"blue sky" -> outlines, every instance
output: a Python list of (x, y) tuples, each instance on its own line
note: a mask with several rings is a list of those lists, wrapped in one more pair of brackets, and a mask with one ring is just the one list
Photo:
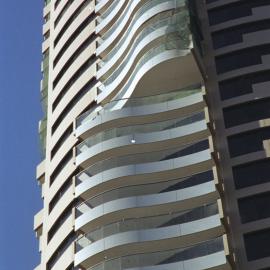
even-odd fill
[(38, 121), (42, 115), (39, 100), (40, 100), (39, 83), (41, 76), (40, 71), (42, 32), (42, 0), (12, 1), (0, 0), (0, 108), (0, 214), (0, 270), (30, 270), (39, 264), (38, 242), (35, 238), (33, 230), (33, 215), (43, 206), (40, 197), (40, 191), (35, 179), (35, 166), (40, 162), (40, 155), (38, 145), (38, 135), (37, 131)]

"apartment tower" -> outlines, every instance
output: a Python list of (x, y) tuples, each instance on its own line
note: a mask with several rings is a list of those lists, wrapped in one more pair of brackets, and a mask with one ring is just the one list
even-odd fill
[(38, 238), (41, 261), (35, 270), (224, 270), (267, 270), (270, 265), (270, 213), (268, 205), (270, 201), (270, 186), (268, 182), (270, 170), (269, 152), (270, 124), (268, 117), (270, 101), (267, 97), (270, 75), (270, 29), (270, 0), (55, 0), (46, 0), (43, 13), (44, 17), (42, 53), (43, 53), (41, 91), (44, 116), (39, 125), (39, 129), (43, 160), (37, 167), (37, 176), (45, 206), (34, 218), (34, 229)]

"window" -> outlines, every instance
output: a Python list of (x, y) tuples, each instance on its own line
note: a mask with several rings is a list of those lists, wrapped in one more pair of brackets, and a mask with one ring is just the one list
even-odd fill
[(264, 258), (270, 256), (270, 244), (269, 246), (270, 240), (270, 229), (266, 229), (268, 230), (263, 230), (254, 232), (247, 234), (244, 235), (244, 239), (247, 257), (248, 261), (251, 261)]
[(87, 0), (83, 2), (69, 18), (66, 22), (62, 29), (61, 30), (56, 37), (54, 41), (54, 47), (56, 47), (56, 46), (66, 31), (72, 23), (79, 15), (82, 11), (91, 1), (92, 0)]
[(60, 0), (56, 0), (55, 2), (54, 9), (56, 9), (60, 3), (62, 1)]
[(73, 156), (73, 150), (71, 149), (63, 158), (59, 163), (57, 167), (55, 169), (51, 175), (50, 180), (50, 185), (52, 185), (56, 178), (60, 173), (62, 170), (72, 158)]
[(270, 20), (264, 20), (260, 21), (256, 21), (251, 23), (245, 24), (235, 27), (227, 28), (224, 30), (212, 33), (212, 35), (213, 45), (214, 49), (222, 48), (222, 47), (238, 43), (241, 43), (243, 40), (243, 35), (249, 33), (255, 32), (263, 30), (270, 29)]
[(267, 99), (257, 100), (247, 103), (241, 104), (223, 109), (224, 115), (224, 119), (226, 128), (227, 128), (254, 121), (265, 119), (270, 117), (270, 100), (269, 98)]
[(239, 189), (251, 186), (260, 184), (265, 183), (270, 181), (270, 159), (264, 159), (258, 161), (247, 163), (246, 164), (233, 167), (233, 173), (234, 181), (236, 189)]
[(223, 5), (217, 8), (212, 9), (208, 11), (210, 25), (213, 25), (225, 22), (231, 20), (252, 15), (252, 8), (263, 6), (270, 5), (269, 0), (241, 0), (227, 5)]
[(247, 74), (228, 80), (222, 81), (219, 83), (219, 87), (221, 98), (222, 100), (226, 100), (235, 97), (251, 93), (253, 92), (253, 84), (261, 83), (265, 82), (270, 81), (270, 71), (263, 71), (261, 72)]
[(76, 235), (74, 231), (72, 231), (65, 239), (60, 245), (57, 249), (53, 254), (47, 264), (46, 270), (51, 270), (54, 266), (58, 260), (62, 255), (75, 240), (76, 239)]
[(50, 229), (48, 233), (48, 244), (50, 241), (62, 225), (68, 218), (72, 214), (72, 210), (74, 205), (73, 201), (62, 213), (58, 218), (51, 228)]
[(216, 69), (218, 74), (220, 74), (234, 70), (254, 65), (257, 65), (262, 63), (262, 56), (270, 54), (270, 47), (267, 43), (267, 45), (265, 45), (254, 47), (249, 48), (237, 51), (220, 56), (216, 57)]
[(228, 137), (229, 150), (230, 152), (231, 157), (239, 156), (242, 155), (247, 154), (252, 152), (261, 151), (264, 149), (263, 146), (263, 140), (265, 140), (270, 139), (270, 127), (265, 127), (267, 128), (263, 128), (247, 132), (242, 133)]
[[(238, 201), (240, 215), (242, 223), (245, 223), (262, 219), (270, 217), (270, 208), (266, 206), (270, 205), (270, 192), (266, 192), (268, 193), (259, 194), (240, 199)], [(258, 174), (260, 173), (258, 170)]]
[(49, 204), (49, 213), (53, 210), (56, 205), (62, 197), (72, 184), (72, 178), (74, 174), (72, 174), (72, 176), (67, 179), (57, 192), (52, 199)]
[[(57, 119), (52, 126), (51, 132), (52, 136), (56, 130), (59, 126), (63, 120), (67, 115), (70, 112), (80, 99), (92, 89), (96, 82), (95, 78), (93, 78), (89, 80), (80, 90), (72, 99), (61, 113)], [(80, 69), (81, 72), (84, 72), (84, 69), (83, 71)], [(76, 74), (78, 75), (77, 72)]]
[[(94, 39), (94, 35), (92, 35), (86, 39), (82, 44), (74, 53), (69, 59), (59, 72), (55, 79), (54, 78), (53, 84), (53, 88), (55, 88), (61, 79), (68, 69), (81, 53), (92, 43), (93, 43)], [(55, 105), (53, 108), (54, 111), (55, 107)]]
[(72, 43), (79, 35), (89, 24), (89, 23), (93, 21), (95, 17), (94, 18), (93, 14), (89, 16), (88, 16), (81, 24), (73, 33), (70, 37), (65, 43), (56, 56), (53, 62), (53, 66), (54, 68), (59, 61), (63, 55)]
[(68, 137), (72, 134), (73, 130), (73, 124), (71, 124), (65, 131), (55, 145), (51, 151), (51, 159), (53, 159), (53, 158), (57, 152), (64, 143)]
[(67, 1), (65, 5), (62, 9), (60, 13), (58, 15), (54, 23), (54, 27), (56, 27), (59, 22), (68, 9), (74, 1), (75, 0), (70, 0), (68, 1)]

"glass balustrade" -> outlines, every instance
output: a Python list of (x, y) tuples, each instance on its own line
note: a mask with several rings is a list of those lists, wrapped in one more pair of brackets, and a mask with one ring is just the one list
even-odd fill
[[(219, 252), (224, 251), (223, 237), (219, 237), (211, 240), (200, 243), (199, 244), (183, 248), (150, 253), (141, 253), (108, 260), (102, 263), (89, 268), (86, 270), (117, 270), (138, 269), (143, 268), (148, 266), (152, 266), (150, 269), (153, 269), (153, 266), (158, 266), (164, 265), (172, 263), (185, 261), (213, 254)], [(217, 265), (222, 264), (225, 262), (217, 261)]]
[(123, 220), (106, 225), (101, 227), (78, 238), (76, 242), (76, 252), (78, 252), (82, 249), (86, 247), (99, 240), (103, 239), (112, 235), (130, 231), (135, 231), (167, 227), (175, 225), (182, 224), (190, 222), (212, 216), (218, 214), (218, 208), (216, 203), (207, 205), (183, 211), (172, 213), (147, 217), (129, 219)]
[[(158, 26), (156, 25), (155, 27), (151, 27), (151, 32), (150, 32), (148, 27), (148, 32), (147, 36), (148, 35), (153, 32), (157, 29), (165, 26), (164, 30), (164, 34), (165, 38), (166, 38), (173, 33), (177, 33), (175, 34), (177, 35), (181, 25), (181, 19), (184, 19), (178, 14), (174, 16), (160, 22)], [(107, 86), (113, 82), (119, 77), (123, 70), (125, 70), (128, 65), (130, 65), (129, 62), (132, 57), (132, 55), (137, 48), (139, 41), (138, 42), (136, 41), (132, 49), (122, 62), (106, 80), (102, 82), (104, 86)], [(139, 40), (141, 40), (143, 37), (140, 36)], [(145, 32), (143, 36), (147, 34)]]
[(144, 106), (151, 105), (168, 102), (175, 100), (181, 99), (194, 94), (201, 92), (201, 85), (193, 85), (195, 86), (188, 87), (184, 89), (180, 89), (180, 90), (158, 95), (148, 96), (136, 98), (125, 99), (120, 99), (114, 100), (104, 105), (104, 107), (98, 112), (96, 107), (86, 112), (80, 116), (76, 120), (76, 128), (87, 122), (92, 120), (99, 114), (113, 111), (117, 109), (116, 104), (123, 103), (119, 109), (134, 107)]
[[(186, 16), (186, 12), (182, 11), (172, 16), (169, 16), (169, 14), (161, 14), (156, 17), (155, 18), (155, 22), (153, 23), (152, 24), (150, 19), (150, 24), (145, 27), (133, 43), (131, 52), (128, 54), (131, 55), (136, 48), (137, 46), (140, 42), (142, 40), (153, 32), (165, 26), (167, 26), (174, 29), (179, 25), (183, 18), (187, 19)], [(126, 41), (127, 37), (120, 39), (119, 45), (118, 43), (98, 64), (99, 69), (109, 62), (114, 55), (120, 50), (124, 42)], [(158, 22), (157, 20), (156, 18), (158, 18)], [(166, 16), (165, 18), (163, 17)]]
[(78, 205), (76, 209), (76, 218), (83, 214), (92, 209), (102, 204), (119, 199), (133, 197), (144, 196), (154, 194), (160, 194), (178, 190), (178, 191), (203, 184), (212, 181), (214, 177), (212, 171), (208, 170), (188, 177), (182, 178), (172, 179), (165, 181), (160, 181), (156, 183), (149, 183), (134, 185), (130, 185), (125, 187), (121, 187), (117, 189), (107, 191), (103, 193), (95, 195), (83, 202)]
[(134, 143), (136, 139), (136, 135), (140, 134), (144, 134), (163, 131), (174, 129), (180, 127), (204, 120), (205, 116), (204, 112), (199, 112), (183, 117), (176, 119), (159, 122), (138, 125), (121, 127), (107, 130), (94, 135), (90, 137), (81, 143), (76, 147), (76, 156), (87, 150), (95, 145), (106, 141), (115, 138), (126, 136), (132, 136), (133, 140), (129, 142)]
[[(166, 0), (154, 0), (146, 2), (140, 9), (139, 7), (139, 9), (134, 16), (131, 23), (128, 27), (127, 31), (122, 35), (124, 36), (128, 36), (128, 35), (131, 30), (133, 26), (144, 13), (148, 12), (151, 8), (155, 7), (160, 4), (167, 2), (171, 2), (175, 3), (175, 8), (182, 6), (185, 4), (185, 0), (170, 0), (172, 1)], [(120, 16), (120, 17), (113, 25), (102, 37), (103, 38), (99, 40), (98, 44), (99, 46), (115, 32), (118, 27), (123, 21), (126, 17), (124, 16)], [(129, 1), (128, 5), (125, 10), (126, 12), (131, 6), (133, 1)], [(119, 49), (118, 43), (117, 45), (116, 45)]]
[(114, 168), (126, 166), (131, 165), (135, 165), (151, 163), (149, 165), (154, 162), (165, 161), (185, 156), (192, 154), (209, 149), (209, 145), (208, 140), (202, 140), (204, 141), (195, 142), (191, 144), (183, 146), (167, 149), (160, 151), (154, 151), (142, 153), (111, 158), (97, 162), (86, 169), (76, 176), (76, 183), (77, 185), (89, 178), (100, 173)]
[[(127, 82), (123, 87), (123, 88), (119, 90), (117, 96), (116, 94), (115, 99), (120, 99), (124, 97), (127, 92), (130, 88), (133, 81), (136, 76), (140, 71), (143, 65), (151, 59), (167, 51), (174, 50), (180, 50), (188, 49), (190, 45), (190, 41), (189, 36), (186, 40), (185, 37), (181, 38), (179, 38), (179, 34), (173, 33), (172, 34), (167, 36), (167, 38), (164, 43), (163, 43), (156, 47), (151, 49), (145, 54), (143, 56), (139, 61), (133, 71)], [(101, 92), (106, 91), (106, 87), (103, 85), (97, 88)]]
[[(109, 16), (114, 9), (119, 3), (119, 1), (116, 1), (114, 0), (106, 10), (98, 17), (97, 16), (97, 21), (99, 25), (107, 16)], [(99, 4), (99, 2), (96, 3)]]

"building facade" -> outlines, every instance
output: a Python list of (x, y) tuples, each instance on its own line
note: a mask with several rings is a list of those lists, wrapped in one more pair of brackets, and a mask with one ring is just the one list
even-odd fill
[(44, 116), (39, 125), (39, 129), (43, 160), (37, 167), (37, 176), (45, 206), (34, 218), (34, 229), (39, 240), (41, 263), (34, 270), (157, 270), (172, 269), (195, 270), (265, 270), (270, 269), (270, 249), (268, 245), (270, 238), (270, 212), (267, 205), (270, 200), (268, 174), (270, 170), (269, 153), (268, 85), (269, 71), (268, 62), (270, 15), (270, 2), (266, 0), (96, 0), (46, 0), (44, 10), (44, 17), (42, 53), (43, 53), (41, 91)]
[(203, 40), (205, 69), (207, 74), (205, 84), (208, 91), (208, 102), (212, 120), (215, 126), (215, 142), (216, 150), (219, 156), (219, 171), (224, 183), (224, 199), (223, 203), (230, 226), (230, 241), (236, 260), (237, 269), (270, 269), (270, 252), (269, 248), (270, 226), (270, 215), (269, 208), (270, 196), (269, 174), (270, 170), (269, 149), (269, 93), (268, 89), (270, 78), (269, 62), (270, 2), (261, 0), (229, 1), (222, 0), (218, 1), (208, 0), (205, 7), (199, 0), (200, 19), (204, 36)]

